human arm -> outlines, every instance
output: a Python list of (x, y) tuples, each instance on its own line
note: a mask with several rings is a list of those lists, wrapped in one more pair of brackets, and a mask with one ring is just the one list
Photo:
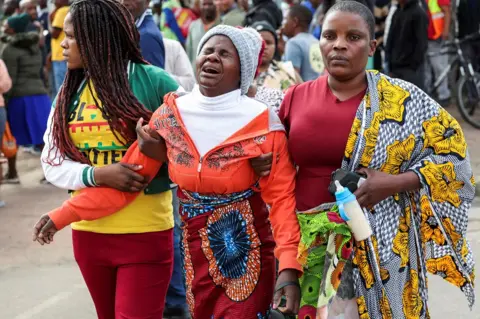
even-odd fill
[(52, 128), (55, 109), (52, 107), (47, 123), (47, 128), (44, 137), (44, 146), (41, 156), (41, 163), (45, 178), (56, 187), (68, 190), (78, 190), (99, 185), (103, 185), (112, 187), (126, 191), (137, 191), (144, 188), (145, 184), (144, 177), (134, 171), (141, 169), (141, 167), (116, 164), (108, 165), (100, 168), (96, 168), (87, 164), (76, 162), (66, 157), (62, 159), (58, 148), (55, 144), (52, 137)]
[[(132, 192), (125, 192), (109, 187), (99, 187), (94, 189), (90, 188), (82, 190), (79, 195), (75, 196), (64, 202), (62, 206), (54, 210), (48, 214), (58, 230), (74, 222), (82, 220), (95, 220), (113, 214), (129, 204), (139, 195), (140, 191)], [(139, 165), (143, 168), (137, 172), (146, 178), (149, 183), (156, 175), (162, 164), (161, 162), (148, 157), (141, 152), (137, 142), (131, 145), (126, 154), (121, 160), (121, 164)]]
[[(287, 141), (285, 133), (281, 131), (269, 133), (268, 138), (273, 138), (273, 157), (277, 159), (272, 163), (271, 173), (267, 176), (260, 179), (260, 186), (262, 198), (270, 207), (269, 219), (272, 226), (273, 235), (276, 245), (275, 252), (275, 256), (279, 261), (279, 278), (277, 282), (277, 288), (282, 287), (282, 284), (289, 282), (296, 283), (299, 277), (303, 272), (303, 268), (297, 260), (298, 251), (298, 247), (300, 240), (300, 228), (296, 214), (295, 187), (295, 181), (296, 171), (291, 160), (288, 152)], [(281, 295), (283, 294), (287, 295), (287, 304), (286, 309), (280, 309), (288, 313), (294, 313), (298, 312), (298, 304), (296, 298), (300, 298), (298, 288), (294, 285), (279, 289), (275, 295), (274, 308), (278, 307)]]
[[(120, 210), (131, 203), (138, 195), (143, 188), (137, 189), (130, 189), (129, 192), (109, 187), (99, 187), (95, 189), (91, 188), (83, 189), (75, 196), (64, 202), (62, 206), (40, 217), (34, 228), (33, 235), (33, 240), (37, 241), (41, 244), (49, 244), (53, 239), (54, 234), (58, 231), (72, 223), (82, 220), (96, 220), (110, 215)], [(143, 177), (146, 186), (155, 177), (163, 164), (166, 160), (166, 147), (157, 132), (152, 131), (148, 125), (143, 126), (143, 119), (140, 119), (137, 124), (136, 132), (137, 130), (138, 140), (130, 146), (127, 152), (118, 165), (121, 167), (137, 166), (139, 175)], [(145, 148), (149, 151), (145, 153)]]
[[(7, 71), (8, 74), (11, 80), (11, 82), (10, 89), (15, 86), (17, 80), (18, 66), (17, 56), (12, 52), (11, 51), (9, 47), (6, 47), (3, 52), (2, 57), (3, 60), (5, 64)], [(9, 91), (3, 92), (6, 93), (11, 90), (7, 90)]]
[(35, 31), (37, 31), (39, 35), (39, 44), (40, 48), (43, 48), (45, 46), (45, 42), (44, 29), (42, 25), (39, 21), (35, 21), (32, 23), (35, 28)]
[(52, 67), (52, 57), (51, 52), (49, 52), (46, 57), (45, 62), (45, 67), (46, 71), (50, 71)]
[(0, 58), (0, 94), (6, 93), (7, 92), (11, 89), (12, 85), (12, 81), (10, 77), (6, 66), (4, 62)]
[(397, 175), (393, 175), (383, 172), (365, 168), (361, 168), (358, 172), (366, 175), (367, 177), (364, 183), (359, 187), (355, 193), (357, 200), (361, 207), (371, 208), (387, 198), (396, 194), (419, 190), (421, 186), (419, 178), (414, 172), (409, 171)]
[(59, 150), (54, 143), (52, 133), (53, 120), (55, 109), (52, 107), (47, 123), (47, 128), (44, 135), (44, 145), (41, 156), (41, 164), (46, 180), (58, 188), (69, 190), (79, 190), (88, 187), (94, 187), (96, 183), (93, 178), (94, 174), (94, 168), (89, 165), (75, 162), (68, 158), (61, 160)]
[[(53, 237), (55, 233), (74, 222), (85, 220), (96, 220), (113, 214), (133, 202), (140, 192), (139, 191), (130, 193), (107, 187), (100, 187), (95, 189), (91, 188), (84, 189), (77, 195), (65, 201), (62, 206), (53, 210), (47, 214), (41, 216), (39, 220), (34, 227), (33, 234), (33, 241), (37, 241), (41, 244), (48, 244), (53, 241)], [(128, 150), (126, 154), (122, 159), (121, 164), (128, 165), (138, 165), (135, 163), (141, 163), (142, 169), (138, 172), (150, 181), (154, 178), (163, 163), (147, 157), (141, 152), (136, 141)]]
[(57, 10), (56, 10), (51, 26), (50, 35), (51, 33), (52, 38), (57, 39), (61, 36), (63, 29), (64, 21), (68, 13), (69, 9), (68, 7), (64, 7)]
[[(417, 157), (412, 160), (412, 164), (408, 167), (408, 171), (416, 174), (420, 180), (422, 190), (426, 190), (434, 202), (448, 202), (454, 206), (457, 207), (464, 203), (470, 204), (475, 194), (475, 184), (467, 145), (464, 134), (460, 125), (457, 120), (442, 108), (438, 107), (439, 109), (436, 115), (424, 121), (422, 127), (425, 134), (421, 137), (424, 145), (423, 150)], [(432, 100), (431, 103), (437, 103)]]
[[(273, 153), (267, 153), (255, 158), (251, 159), (250, 163), (256, 174), (261, 177), (268, 176), (271, 171), (273, 159)], [(279, 118), (286, 130), (288, 135), (290, 125), (289, 123), (290, 121), (289, 116), (293, 98), (293, 94), (297, 85), (294, 85), (288, 89), (283, 100), (278, 113)]]
[[(421, 181), (422, 188), (414, 198), (416, 203), (415, 212), (420, 215), (420, 235), (428, 252), (448, 247), (448, 258), (452, 263), (451, 269), (455, 270), (445, 279), (458, 287), (473, 289), (474, 279), (474, 266), (472, 252), (467, 241), (467, 229), (471, 206), (475, 196), (475, 182), (465, 137), (458, 122), (435, 102), (431, 99), (430, 104), (435, 104), (438, 111), (431, 112), (432, 108), (424, 104), (422, 108), (426, 110), (428, 115), (420, 119), (423, 134), (417, 135), (419, 143), (423, 143), (419, 154), (415, 156), (407, 169), (416, 173)], [(434, 274), (443, 274), (442, 261), (435, 256), (431, 256), (426, 260), (428, 271)], [(431, 231), (433, 226), (437, 229), (433, 237)], [(469, 298), (469, 305), (473, 304), (473, 300)], [(452, 275), (459, 279), (451, 280)], [(461, 256), (460, 260), (454, 257)]]
[(447, 41), (449, 38), (451, 22), (452, 18), (451, 11), (451, 4), (450, 0), (439, 0), (439, 5), (441, 9), (444, 14), (444, 27), (442, 37), (443, 40)]
[(54, 27), (52, 27), (50, 31), (51, 37), (54, 39), (58, 39), (60, 36), (63, 29)]
[(276, 244), (275, 255), (279, 261), (279, 272), (285, 269), (294, 269), (302, 273), (303, 269), (296, 259), (298, 251), (298, 246), (300, 239), (300, 230), (296, 215), (295, 186), (295, 181), (296, 171), (290, 158), (288, 151), (287, 140), (284, 132), (279, 131), (271, 133), (273, 140), (273, 157), (277, 159), (273, 161), (271, 171), (269, 175), (260, 179), (260, 186), (262, 197), (267, 204), (271, 207), (269, 217), (272, 225), (273, 233)]

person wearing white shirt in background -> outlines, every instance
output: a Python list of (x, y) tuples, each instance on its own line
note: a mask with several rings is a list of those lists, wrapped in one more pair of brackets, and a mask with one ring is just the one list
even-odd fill
[(195, 82), (195, 77), (193, 71), (193, 69), (187, 54), (182, 46), (179, 42), (174, 40), (168, 39), (164, 37), (163, 40), (165, 48), (165, 69), (177, 82), (185, 91), (189, 92), (193, 89)]

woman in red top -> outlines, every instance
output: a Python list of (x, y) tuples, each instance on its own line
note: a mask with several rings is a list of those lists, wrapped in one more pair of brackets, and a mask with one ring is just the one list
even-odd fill
[[(320, 45), (328, 75), (292, 88), (287, 92), (279, 113), (289, 136), (289, 149), (298, 171), (296, 182), (296, 197), (301, 234), (299, 260), (304, 266), (304, 274), (300, 281), (302, 292), (300, 318), (428, 318), (426, 271), (440, 275), (465, 293), (471, 305), (474, 299), (473, 280), (473, 257), (465, 237), (468, 218), (467, 213), (474, 196), (474, 182), (463, 133), (457, 121), (422, 91), (410, 83), (365, 70), (368, 58), (374, 54), (376, 46), (374, 38), (374, 17), (367, 7), (352, 1), (339, 1), (326, 14)], [(327, 190), (331, 179), (331, 172), (339, 168), (366, 173), (368, 179), (354, 192), (373, 230), (373, 235), (365, 241), (352, 243), (350, 231), (339, 218), (334, 200)], [(271, 158), (266, 157), (251, 161), (259, 174), (268, 174)]]

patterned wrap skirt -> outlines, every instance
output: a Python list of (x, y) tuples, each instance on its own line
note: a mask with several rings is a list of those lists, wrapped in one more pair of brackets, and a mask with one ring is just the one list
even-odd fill
[(251, 189), (242, 192), (224, 195), (205, 195), (179, 190), (180, 210), (183, 231), (182, 248), (185, 263), (186, 293), (189, 310), (194, 319), (258, 319), (269, 318), (269, 311), (273, 297), (276, 273), (276, 263), (274, 255), (275, 244), (268, 218), (268, 210), (259, 193)]

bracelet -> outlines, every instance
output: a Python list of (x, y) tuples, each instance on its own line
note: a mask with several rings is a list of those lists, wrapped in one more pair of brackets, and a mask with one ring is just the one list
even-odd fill
[(96, 167), (93, 167), (91, 171), (91, 180), (94, 187), (98, 187), (99, 186), (96, 182), (95, 177), (95, 171)]

